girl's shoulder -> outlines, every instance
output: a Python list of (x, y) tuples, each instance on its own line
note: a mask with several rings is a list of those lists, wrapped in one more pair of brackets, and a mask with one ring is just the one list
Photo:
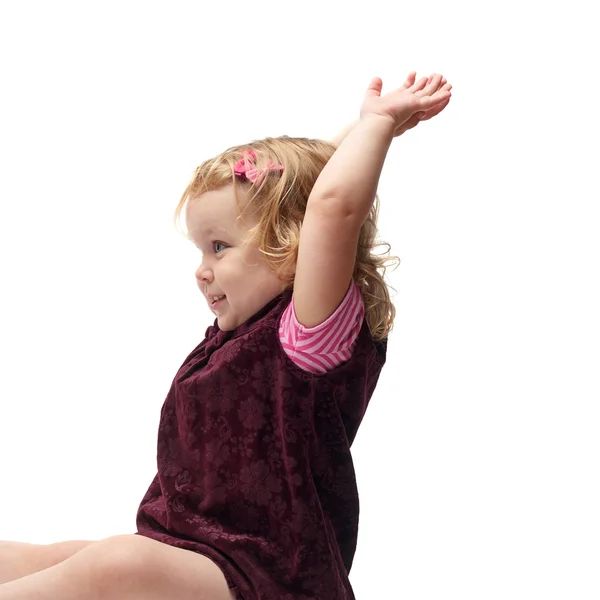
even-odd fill
[(363, 324), (365, 312), (364, 305), (358, 286), (352, 281), (341, 303), (331, 315), (321, 324), (308, 328), (299, 323), (294, 308), (293, 297), (281, 316), (278, 329), (280, 342), (285, 352), (292, 361), (301, 368), (312, 373), (324, 373), (333, 369), (351, 357)]

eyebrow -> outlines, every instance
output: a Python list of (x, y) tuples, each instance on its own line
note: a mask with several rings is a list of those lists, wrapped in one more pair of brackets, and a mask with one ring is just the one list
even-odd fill
[[(205, 230), (198, 227), (193, 230), (199, 238), (209, 238), (215, 236), (220, 237), (220, 235), (216, 232), (221, 231), (228, 239), (232, 238), (232, 234), (224, 228), (219, 228), (211, 227)], [(196, 247), (200, 248), (196, 242), (193, 238), (189, 230), (187, 236), (189, 241), (193, 242)]]
[(217, 234), (219, 230), (220, 231), (228, 234), (231, 232), (225, 228), (212, 226), (206, 229), (203, 229), (200, 225), (192, 230), (202, 235), (210, 235)]

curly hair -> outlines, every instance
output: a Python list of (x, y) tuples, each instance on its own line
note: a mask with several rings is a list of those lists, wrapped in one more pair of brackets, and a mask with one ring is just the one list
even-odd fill
[[(258, 222), (251, 230), (247, 242), (257, 246), (270, 269), (284, 281), (284, 289), (293, 288), (300, 233), (310, 193), (319, 175), (335, 151), (337, 146), (323, 140), (283, 136), (275, 138), (266, 138), (230, 148), (217, 156), (204, 162), (196, 169), (175, 210), (174, 221), (177, 227), (186, 202), (204, 193), (232, 185), (240, 208), (238, 192), (240, 188), (250, 197), (247, 204), (258, 216)], [(376, 194), (371, 210), (360, 231), (353, 277), (359, 288), (365, 307), (365, 317), (373, 339), (381, 340), (387, 337), (393, 326), (395, 311), (384, 277), (390, 263), (398, 265), (401, 259), (390, 255), (391, 245), (376, 239), (379, 199)], [(241, 159), (243, 150), (253, 150), (256, 156), (256, 167), (259, 171), (273, 161), (284, 166), (284, 171), (270, 171), (256, 185), (234, 176), (234, 165)], [(379, 254), (373, 251), (380, 246), (387, 246), (387, 252)], [(188, 233), (179, 228), (185, 237), (190, 239)], [(241, 207), (237, 218), (243, 217)]]

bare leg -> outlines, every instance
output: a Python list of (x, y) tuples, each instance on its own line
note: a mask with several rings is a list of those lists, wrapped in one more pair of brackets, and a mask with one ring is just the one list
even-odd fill
[(76, 540), (43, 545), (18, 542), (0, 541), (0, 585), (35, 573), (60, 563), (94, 542), (90, 541)]
[(20, 578), (33, 572), (27, 568), (31, 562), (31, 558), (39, 546), (32, 544), (16, 542), (0, 541), (0, 584)]
[(234, 600), (234, 591), (227, 588), (223, 573), (210, 559), (192, 552), (173, 547), (141, 536), (125, 535), (106, 539), (92, 544), (55, 566), (0, 586), (0, 600), (174, 600)]
[(0, 585), (0, 600), (74, 600), (84, 598), (104, 598), (89, 586), (95, 582), (89, 562), (78, 558), (85, 553), (85, 549), (58, 564), (24, 577)]

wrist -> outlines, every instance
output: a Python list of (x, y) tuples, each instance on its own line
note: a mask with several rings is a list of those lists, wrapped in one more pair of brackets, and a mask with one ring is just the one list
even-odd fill
[(360, 123), (368, 123), (369, 127), (373, 127), (378, 132), (384, 134), (388, 133), (390, 138), (393, 138), (397, 126), (394, 119), (388, 115), (382, 115), (375, 113), (369, 113), (360, 117)]

